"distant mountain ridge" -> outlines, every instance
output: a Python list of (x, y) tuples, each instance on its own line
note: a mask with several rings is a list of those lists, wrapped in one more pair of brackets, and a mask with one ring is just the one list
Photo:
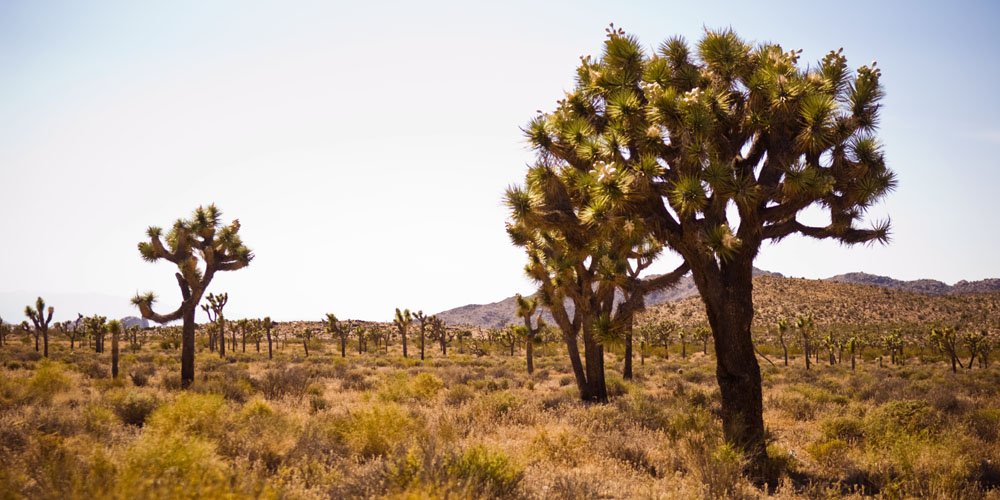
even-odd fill
[[(987, 279), (975, 281), (960, 281), (952, 286), (937, 280), (925, 279), (906, 281), (860, 272), (853, 272), (834, 276), (820, 281), (851, 284), (870, 285), (888, 289), (931, 295), (956, 295), (972, 293), (1000, 292), (1000, 279)], [(447, 323), (454, 325), (467, 325), (491, 328), (509, 324), (520, 324), (522, 320), (516, 317), (516, 298), (512, 296), (499, 301), (487, 304), (471, 304), (440, 312), (436, 315)], [(699, 295), (691, 275), (686, 275), (674, 287), (652, 293), (646, 297), (646, 306), (651, 307), (662, 303), (679, 301)], [(754, 276), (767, 276), (775, 278), (785, 278), (782, 274), (754, 268)], [(547, 309), (543, 314), (543, 319), (551, 324), (553, 320)]]
[(898, 280), (889, 277), (859, 272), (855, 272), (833, 276), (825, 280), (829, 281), (856, 284), (868, 284), (890, 289), (935, 295), (953, 295), (971, 293), (980, 293), (1000, 291), (1000, 279), (987, 279), (969, 282), (964, 280), (958, 282), (952, 286), (940, 281), (931, 279), (922, 279), (907, 281)]

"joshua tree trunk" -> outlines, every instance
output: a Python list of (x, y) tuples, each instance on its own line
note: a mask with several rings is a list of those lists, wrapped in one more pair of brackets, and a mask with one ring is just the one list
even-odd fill
[(304, 350), (306, 358), (307, 357), (309, 356), (308, 343), (308, 342), (305, 338), (303, 341)]
[(692, 274), (705, 306), (712, 332), (717, 363), (717, 380), (721, 391), (723, 428), (726, 441), (740, 448), (748, 457), (752, 475), (758, 475), (766, 457), (766, 438), (762, 415), (762, 390), (760, 370), (755, 354), (751, 333), (751, 326), (754, 312), (752, 300), (752, 255), (715, 267), (714, 261), (705, 265), (692, 265)]
[(809, 342), (807, 337), (803, 334), (804, 357), (805, 361), (806, 369), (809, 370), (810, 368), (810, 357)]
[(112, 364), (112, 377), (117, 379), (119, 372), (119, 333), (116, 331), (112, 331), (112, 350), (111, 354)]
[(268, 345), (268, 356), (269, 360), (272, 359), (273, 355), (272, 350), (272, 345), (271, 328), (269, 327), (267, 328), (266, 329), (266, 333)]
[(851, 367), (852, 371), (855, 371), (855, 365), (856, 367), (855, 360), (855, 350), (852, 346), (851, 351)]
[(785, 342), (783, 336), (779, 338), (780, 342), (783, 349), (784, 357), (784, 364), (787, 368), (788, 364), (788, 350)]
[(641, 365), (645, 366), (644, 365), (645, 355), (645, 343), (644, 341), (640, 343), (640, 355)]
[(424, 325), (425, 324), (421, 323), (420, 328), (420, 354), (421, 360), (425, 360), (425, 330)]
[(533, 372), (533, 343), (530, 339), (526, 343), (526, 352), (527, 372), (532, 375)]
[(188, 306), (183, 312), (182, 344), (181, 363), (181, 378), (182, 386), (186, 388), (194, 381), (195, 355), (195, 320), (196, 302)]
[(340, 333), (342, 356), (344, 358), (346, 358), (346, 338), (347, 334), (346, 329)]
[(632, 355), (633, 339), (633, 322), (631, 316), (630, 318), (625, 318), (624, 328), (625, 326), (624, 355), (623, 379), (630, 380), (633, 378)]
[(445, 336), (446, 335), (443, 331), (440, 336), (440, 344), (443, 358), (444, 357), (446, 357), (447, 353), (447, 344)]
[(405, 330), (403, 330), (402, 332), (401, 330), (402, 342), (402, 346), (403, 354), (404, 358), (408, 357), (407, 344), (407, 336)]
[(225, 325), (225, 321), (220, 319), (218, 323), (219, 326), (218, 339), (219, 352), (220, 358), (224, 358), (226, 349), (225, 344), (226, 344), (224, 331)]

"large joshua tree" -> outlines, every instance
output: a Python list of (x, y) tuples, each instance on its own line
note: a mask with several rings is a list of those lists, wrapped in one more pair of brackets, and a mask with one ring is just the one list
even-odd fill
[(142, 317), (163, 324), (179, 319), (183, 320), (181, 366), (181, 380), (185, 387), (194, 380), (195, 329), (195, 312), (203, 294), (216, 272), (237, 270), (246, 267), (253, 258), (252, 252), (243, 243), (239, 235), (240, 224), (237, 219), (227, 226), (222, 225), (221, 212), (213, 205), (196, 209), (191, 218), (186, 220), (178, 219), (166, 237), (166, 246), (162, 240), (163, 232), (159, 227), (151, 227), (146, 231), (150, 241), (139, 242), (138, 248), (143, 259), (149, 262), (155, 262), (162, 259), (175, 264), (179, 270), (175, 275), (182, 297), (181, 305), (169, 314), (158, 314), (151, 309), (156, 297), (151, 293), (136, 296), (132, 301), (140, 310)]
[[(618, 234), (644, 231), (684, 259), (705, 305), (715, 345), (725, 438), (748, 454), (754, 467), (766, 457), (760, 374), (750, 333), (752, 318), (752, 264), (762, 244), (794, 235), (833, 239), (845, 244), (888, 241), (889, 221), (875, 223), (869, 230), (858, 227), (870, 207), (896, 186), (874, 133), (883, 92), (875, 62), (850, 73), (841, 50), (831, 51), (814, 65), (799, 66), (800, 52), (769, 43), (750, 45), (730, 30), (707, 32), (693, 51), (681, 37), (670, 38), (650, 54), (633, 37), (611, 26), (600, 58), (582, 57), (575, 86), (552, 112), (538, 114), (524, 130), (538, 153), (538, 163), (529, 169), (525, 190), (516, 189), (512, 205), (515, 243), (542, 248), (554, 242), (575, 252), (589, 252), (586, 262), (614, 261), (615, 235), (602, 234), (613, 220)], [(550, 276), (578, 280), (580, 261), (555, 255), (559, 259), (531, 259), (558, 271)], [(828, 211), (829, 224), (814, 226), (798, 221), (797, 214), (811, 205)], [(560, 295), (545, 303), (560, 303)]]
[(36, 341), (35, 350), (39, 351), (38, 341), (39, 335), (43, 338), (44, 348), (44, 357), (48, 357), (48, 327), (51, 321), (54, 310), (50, 305), (47, 310), (44, 300), (38, 296), (34, 310), (29, 304), (25, 309), (25, 314), (33, 323), (35, 327), (35, 337)]

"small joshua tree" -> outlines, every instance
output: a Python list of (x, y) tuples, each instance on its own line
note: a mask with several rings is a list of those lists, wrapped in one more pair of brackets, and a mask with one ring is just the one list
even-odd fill
[(944, 327), (940, 328), (931, 328), (930, 335), (931, 339), (939, 350), (950, 358), (953, 373), (957, 373), (957, 366), (964, 368), (964, 366), (959, 358), (958, 353), (959, 338), (954, 329), (950, 327)]
[(429, 317), (423, 314), (422, 310), (418, 310), (412, 317), (419, 322), (420, 334), (420, 352), (421, 360), (425, 360), (425, 332), (427, 324)]
[(342, 358), (346, 358), (346, 349), (348, 330), (341, 325), (334, 313), (327, 313), (325, 320), (326, 323), (325, 328), (325, 332), (330, 334), (331, 336), (335, 334), (339, 336), (341, 343)]
[(812, 335), (815, 324), (812, 315), (810, 314), (807, 316), (799, 316), (796, 321), (796, 327), (799, 331), (802, 337), (803, 341), (806, 369), (810, 370), (810, 338)]
[(272, 350), (272, 339), (271, 332), (275, 324), (272, 321), (270, 317), (265, 317), (263, 320), (263, 327), (265, 331), (267, 339), (268, 345), (268, 357), (269, 361), (273, 357)]
[(2, 317), (0, 317), (0, 347), (6, 344), (7, 340), (6, 339), (8, 332), (9, 331), (7, 325), (3, 321)]
[(225, 334), (224, 330), (225, 324), (225, 320), (223, 310), (228, 301), (228, 294), (224, 293), (217, 295), (210, 293), (206, 297), (208, 303), (201, 306), (208, 316), (209, 321), (217, 325), (217, 329), (216, 333), (219, 341), (219, 351), (220, 357), (225, 357)]
[(447, 356), (447, 345), (454, 335), (449, 333), (443, 320), (442, 320), (435, 315), (430, 318), (431, 331), (433, 336), (437, 339), (441, 346), (442, 356)]
[(711, 330), (705, 326), (699, 326), (695, 328), (694, 335), (697, 340), (701, 341), (703, 348), (703, 354), (707, 355), (707, 347), (708, 343), (711, 338)]
[[(526, 347), (526, 354), (527, 370), (529, 374), (533, 373), (533, 345), (540, 340), (539, 334), (545, 325), (541, 318), (541, 311), (538, 311), (538, 298), (534, 297), (527, 299), (517, 293), (515, 298), (517, 306), (516, 315), (524, 320), (524, 325), (520, 332), (525, 341)], [(532, 317), (537, 311), (537, 315), (534, 326), (532, 326)], [(632, 378), (630, 373), (628, 378)]]
[(243, 243), (239, 235), (240, 224), (237, 219), (227, 226), (222, 225), (220, 211), (213, 205), (197, 208), (189, 220), (178, 219), (166, 237), (166, 246), (161, 239), (163, 232), (159, 227), (148, 227), (147, 234), (150, 240), (139, 243), (138, 248), (144, 260), (154, 262), (163, 259), (176, 265), (180, 271), (175, 274), (183, 301), (176, 310), (167, 314), (158, 314), (151, 309), (156, 298), (152, 292), (136, 296), (132, 301), (140, 310), (142, 317), (163, 324), (179, 319), (183, 319), (181, 366), (181, 381), (185, 388), (194, 380), (195, 328), (195, 312), (203, 294), (217, 271), (236, 271), (247, 266), (253, 258), (252, 252)]
[(248, 319), (241, 319), (236, 322), (237, 327), (241, 334), (242, 353), (246, 353), (246, 339), (248, 332), (250, 324)]
[(366, 339), (367, 341), (366, 332), (366, 328), (361, 325), (357, 325), (353, 330), (358, 340), (358, 355), (362, 354), (366, 349)]
[[(393, 322), (399, 332), (402, 339), (403, 358), (407, 357), (407, 331), (413, 320), (413, 318), (408, 308), (401, 312), (398, 308), (396, 308), (394, 321)], [(386, 344), (388, 347), (388, 340)]]
[(95, 346), (95, 352), (100, 353), (104, 353), (103, 344), (104, 336), (107, 331), (106, 317), (97, 315), (90, 317), (84, 318), (84, 322), (85, 328), (90, 336), (93, 337)]
[(851, 368), (853, 372), (856, 366), (856, 352), (859, 348), (861, 344), (861, 341), (859, 337), (855, 335), (848, 339), (845, 346), (849, 349), (851, 356)]
[(785, 339), (785, 335), (789, 328), (789, 322), (785, 319), (780, 319), (777, 323), (778, 338), (779, 342), (782, 347), (784, 356), (784, 365), (788, 367), (788, 350), (787, 345)]
[(44, 300), (39, 296), (36, 301), (36, 306), (34, 310), (30, 305), (25, 307), (25, 315), (34, 323), (35, 329), (35, 347), (36, 353), (39, 349), (38, 340), (40, 335), (44, 340), (44, 357), (48, 357), (48, 326), (52, 319), (54, 309), (49, 305), (46, 317), (46, 306)]

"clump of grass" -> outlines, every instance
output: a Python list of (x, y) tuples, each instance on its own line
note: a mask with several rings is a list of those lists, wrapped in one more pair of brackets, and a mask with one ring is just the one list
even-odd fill
[(475, 398), (475, 394), (469, 386), (464, 384), (459, 384), (451, 387), (445, 394), (445, 401), (448, 405), (455, 406), (460, 406), (466, 402)]
[(289, 367), (285, 366), (268, 370), (258, 382), (259, 388), (266, 398), (274, 400), (287, 396), (299, 399), (304, 395), (304, 392), (308, 385), (309, 378), (307, 373), (303, 368), (296, 366)]
[(451, 462), (447, 469), (449, 475), (456, 478), (465, 485), (466, 490), (486, 497), (495, 498), (510, 496), (516, 489), (524, 477), (524, 469), (514, 463), (503, 453), (489, 449), (480, 443), (467, 448)]
[(336, 424), (338, 436), (347, 446), (351, 452), (363, 458), (372, 458), (386, 455), (412, 437), (418, 428), (416, 423), (398, 404), (383, 403), (372, 405), (359, 411), (352, 413)]
[(160, 402), (158, 398), (153, 394), (148, 392), (133, 390), (126, 390), (109, 394), (108, 400), (115, 415), (125, 424), (139, 427), (143, 426), (148, 416), (159, 406)]
[(36, 367), (34, 374), (28, 382), (28, 390), (31, 397), (36, 400), (47, 402), (51, 400), (55, 394), (68, 390), (72, 387), (71, 380), (61, 365), (55, 362), (47, 360), (43, 360)]
[(188, 392), (180, 394), (172, 403), (161, 406), (147, 418), (146, 423), (153, 433), (206, 436), (215, 436), (225, 431), (224, 427), (219, 425), (229, 413), (224, 398), (214, 394), (203, 394)]

